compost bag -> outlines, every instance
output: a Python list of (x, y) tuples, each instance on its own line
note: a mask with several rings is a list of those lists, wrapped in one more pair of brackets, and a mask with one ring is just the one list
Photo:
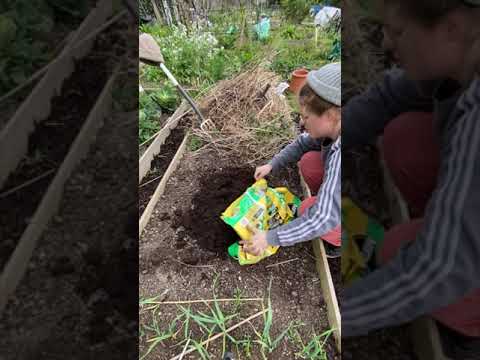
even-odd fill
[[(266, 231), (287, 223), (296, 217), (297, 210), (301, 202), (299, 198), (294, 195), (285, 187), (273, 188), (268, 187), (266, 179), (260, 179), (251, 186), (222, 213), (221, 218), (224, 222), (232, 227), (242, 240), (249, 241), (253, 235), (247, 227), (255, 228)], [(245, 265), (257, 263), (263, 259), (274, 254), (278, 251), (279, 246), (269, 246), (262, 255), (256, 256), (246, 253), (238, 242), (233, 244), (227, 249), (230, 256), (238, 260), (240, 265)]]
[(375, 270), (377, 254), (382, 245), (384, 237), (384, 228), (380, 223), (368, 215), (362, 210), (348, 197), (342, 197), (342, 257), (341, 268), (342, 280), (344, 284), (349, 284), (359, 278)]

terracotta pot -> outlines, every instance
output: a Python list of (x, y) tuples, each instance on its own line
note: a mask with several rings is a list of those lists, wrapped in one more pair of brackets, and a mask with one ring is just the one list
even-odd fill
[(301, 68), (303, 69), (297, 69), (292, 72), (292, 74), (289, 89), (291, 92), (298, 96), (299, 92), (306, 82), (306, 79), (309, 72), (305, 69)]

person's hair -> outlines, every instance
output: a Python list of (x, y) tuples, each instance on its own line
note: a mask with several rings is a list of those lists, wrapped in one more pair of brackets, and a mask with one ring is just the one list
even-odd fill
[(392, 4), (396, 4), (400, 5), (400, 10), (405, 12), (405, 15), (410, 16), (421, 24), (428, 27), (432, 27), (439, 23), (446, 15), (453, 11), (462, 9), (470, 16), (471, 32), (468, 39), (470, 48), (469, 52), (465, 54), (466, 62), (464, 69), (466, 82), (472, 80), (475, 74), (480, 75), (480, 26), (478, 22), (480, 15), (480, 6), (476, 5), (464, 0), (381, 0), (383, 6)]
[(383, 0), (384, 5), (397, 4), (401, 5), (401, 10), (403, 10), (407, 16), (411, 16), (421, 23), (427, 26), (433, 26), (445, 16), (452, 11), (464, 6), (469, 6), (464, 0)]
[(300, 105), (304, 107), (316, 115), (320, 116), (326, 111), (332, 108), (337, 108), (339, 107), (325, 100), (315, 93), (313, 89), (306, 83), (301, 89), (299, 93), (299, 101)]

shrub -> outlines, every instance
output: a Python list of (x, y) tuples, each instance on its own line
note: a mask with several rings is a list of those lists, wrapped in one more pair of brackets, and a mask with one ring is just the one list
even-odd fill
[(302, 22), (308, 14), (312, 3), (308, 0), (281, 0), (280, 2), (285, 16), (288, 20), (298, 24)]

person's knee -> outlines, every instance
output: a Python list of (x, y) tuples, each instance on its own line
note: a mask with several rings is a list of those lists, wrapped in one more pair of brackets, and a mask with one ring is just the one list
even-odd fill
[(382, 152), (385, 163), (394, 183), (406, 201), (413, 216), (421, 216), (435, 186), (439, 163), (439, 151), (433, 123), (433, 115), (429, 113), (404, 113), (391, 121), (385, 129), (382, 146)]
[(404, 223), (396, 225), (386, 232), (382, 246), (379, 250), (377, 256), (377, 262), (380, 266), (384, 265), (390, 261), (398, 252), (402, 246), (415, 240), (417, 235), (420, 230), (423, 223), (423, 219), (417, 219)]
[(383, 154), (387, 167), (392, 170), (400, 168), (407, 167), (410, 160), (415, 160), (408, 154), (424, 144), (414, 144), (417, 138), (416, 134), (421, 134), (433, 131), (433, 114), (422, 112), (408, 112), (400, 115), (395, 118), (385, 127), (383, 137)]
[(312, 173), (318, 172), (323, 170), (322, 167), (322, 160), (321, 153), (316, 151), (309, 151), (303, 155), (299, 163), (300, 169), (304, 175), (305, 176), (307, 176)]
[(317, 192), (323, 180), (324, 172), (322, 155), (321, 152), (315, 151), (311, 151), (304, 154), (301, 159), (299, 163), (300, 170), (302, 175), (313, 194)]

